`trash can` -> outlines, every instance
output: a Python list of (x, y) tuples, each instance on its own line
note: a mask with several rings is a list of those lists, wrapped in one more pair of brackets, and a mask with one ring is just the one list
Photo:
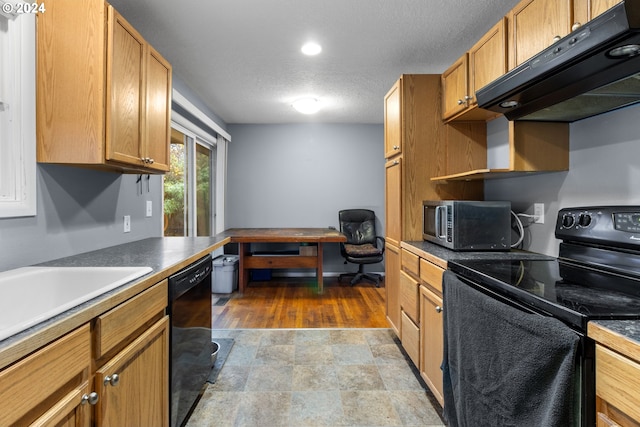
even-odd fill
[(238, 277), (238, 267), (239, 257), (236, 255), (222, 255), (213, 259), (213, 271), (214, 269), (212, 280), (212, 293), (231, 293), (237, 289)]

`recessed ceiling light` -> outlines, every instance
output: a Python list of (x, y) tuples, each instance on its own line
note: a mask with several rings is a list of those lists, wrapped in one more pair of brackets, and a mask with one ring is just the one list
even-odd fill
[(320, 107), (319, 101), (315, 98), (302, 98), (293, 102), (292, 106), (298, 111), (303, 114), (313, 114), (319, 111)]
[(319, 54), (322, 50), (322, 48), (319, 44), (312, 42), (308, 42), (302, 46), (301, 51), (306, 55), (311, 56)]

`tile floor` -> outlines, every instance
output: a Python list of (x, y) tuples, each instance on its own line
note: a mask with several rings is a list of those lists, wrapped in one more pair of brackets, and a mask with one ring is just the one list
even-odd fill
[(391, 329), (227, 329), (213, 331), (213, 337), (234, 338), (234, 344), (215, 384), (208, 384), (206, 390), (187, 423), (187, 427), (220, 426), (412, 426), (445, 426), (440, 415), (431, 402), (433, 398), (400, 348)]

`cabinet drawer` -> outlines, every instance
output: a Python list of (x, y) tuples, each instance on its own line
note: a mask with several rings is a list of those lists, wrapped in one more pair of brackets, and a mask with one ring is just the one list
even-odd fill
[(401, 339), (402, 345), (405, 350), (415, 365), (415, 366), (419, 366), (419, 343), (420, 331), (418, 327), (404, 312), (402, 312), (401, 329)]
[(100, 316), (96, 320), (96, 334), (95, 338), (96, 352), (96, 359), (101, 357), (154, 318), (159, 313), (163, 313), (168, 304), (168, 281), (164, 280), (136, 296), (130, 299), (111, 310)]
[(420, 261), (420, 278), (428, 285), (442, 294), (442, 278), (444, 271), (442, 268), (426, 260), (421, 258)]
[(627, 415), (636, 420), (640, 420), (640, 364), (637, 363), (601, 345), (596, 345), (596, 395), (622, 411)]
[(419, 320), (419, 283), (402, 270), (400, 273), (400, 305), (402, 309), (410, 318), (416, 322), (420, 321)]
[(406, 250), (402, 249), (402, 253), (401, 258), (402, 269), (412, 274), (419, 278), (420, 259), (418, 256)]
[[(87, 324), (48, 345), (0, 372), (0, 425), (4, 426), (17, 424), (22, 425), (29, 424), (44, 412), (51, 403), (63, 398), (73, 389), (77, 387), (88, 379), (90, 373), (91, 355), (91, 340), (89, 324)], [(42, 412), (38, 413), (41, 408)]]

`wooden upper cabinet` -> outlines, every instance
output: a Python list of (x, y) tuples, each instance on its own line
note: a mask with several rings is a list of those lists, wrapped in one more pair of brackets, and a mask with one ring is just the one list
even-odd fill
[(443, 103), (442, 110), (444, 119), (450, 118), (466, 109), (470, 98), (468, 80), (468, 55), (466, 52), (446, 70), (442, 75), (442, 94)]
[[(588, 0), (587, 2), (589, 5), (589, 14), (587, 20), (593, 19), (607, 10), (616, 5), (622, 2), (622, 0)], [(581, 2), (573, 0), (576, 4)]]
[(509, 68), (513, 69), (569, 33), (573, 24), (572, 0), (523, 0), (509, 12), (508, 17), (510, 34), (509, 55)]
[(94, 168), (136, 173), (161, 173), (169, 170), (168, 162), (170, 122), (171, 67), (116, 10), (101, 0), (55, 0), (44, 14), (37, 15), (37, 157), (39, 162), (81, 165)]
[(148, 45), (147, 66), (146, 95), (145, 139), (147, 156), (154, 161), (148, 166), (163, 171), (168, 171), (170, 167), (169, 162), (170, 156), (169, 152), (170, 148), (171, 118), (172, 69), (170, 64), (152, 47)]
[(507, 72), (507, 39), (506, 18), (503, 18), (495, 25), (466, 53), (442, 74), (443, 100), (443, 117), (445, 121), (458, 119), (463, 120), (486, 120), (496, 116), (496, 113), (478, 109), (475, 94), (477, 90), (490, 83)]
[(384, 121), (385, 125), (384, 144), (384, 156), (388, 159), (402, 152), (402, 113), (401, 104), (402, 78), (399, 78), (394, 84), (384, 98)]
[(469, 90), (472, 105), (477, 105), (477, 100), (475, 97), (475, 92), (501, 76), (507, 72), (507, 18), (503, 18), (486, 33), (469, 51)]
[(106, 160), (112, 160), (133, 164), (138, 164), (143, 156), (142, 125), (142, 115), (144, 104), (144, 89), (143, 84), (145, 76), (145, 42), (142, 36), (112, 7), (108, 7), (108, 14), (109, 27), (107, 49), (107, 96), (106, 120), (107, 124), (106, 141)]

